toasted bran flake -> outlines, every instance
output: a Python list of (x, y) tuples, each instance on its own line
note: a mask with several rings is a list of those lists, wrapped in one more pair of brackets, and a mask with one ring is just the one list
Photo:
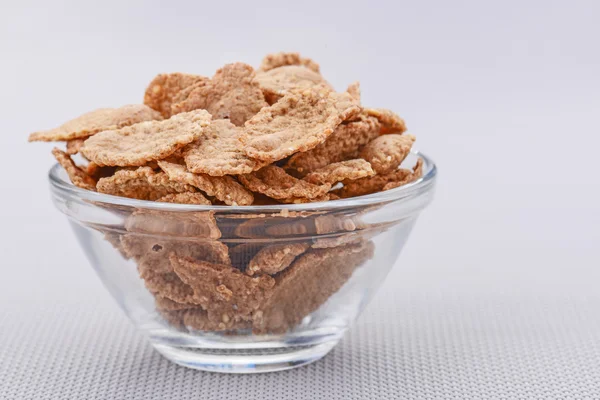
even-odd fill
[(416, 138), (412, 135), (388, 134), (379, 137), (368, 143), (360, 152), (359, 156), (369, 162), (374, 170), (379, 174), (385, 174), (396, 170), (409, 153)]
[(220, 242), (212, 240), (178, 240), (152, 236), (133, 234), (122, 235), (121, 241), (124, 249), (128, 256), (136, 260), (140, 274), (149, 290), (161, 297), (180, 303), (179, 307), (172, 304), (168, 306), (182, 309), (198, 304), (194, 297), (194, 291), (175, 274), (169, 258), (172, 253), (178, 257), (186, 257), (195, 261), (202, 261), (227, 265), (231, 263), (226, 245)]
[(230, 176), (214, 177), (204, 174), (195, 174), (187, 171), (185, 166), (160, 160), (158, 163), (161, 169), (174, 181), (190, 185), (200, 189), (208, 195), (213, 196), (229, 205), (249, 205), (253, 203), (253, 197), (251, 193)]
[(348, 86), (348, 87), (346, 91), (351, 96), (358, 102), (360, 103), (361, 97), (360, 83), (357, 81), (352, 83)]
[(180, 324), (187, 329), (203, 331), (232, 332), (239, 330), (247, 329), (251, 328), (251, 322), (243, 320), (231, 319), (224, 313), (220, 315), (208, 312), (200, 308), (196, 308), (175, 312), (170, 312), (168, 316), (170, 321), (172, 321), (174, 317), (180, 319)]
[(327, 194), (313, 198), (307, 199), (309, 198), (299, 197), (292, 197), (284, 199), (280, 199), (279, 201), (284, 204), (302, 204), (306, 203), (323, 202), (332, 200), (331, 194), (327, 193)]
[(77, 166), (75, 164), (68, 154), (57, 148), (52, 149), (52, 153), (60, 165), (64, 168), (68, 175), (71, 181), (75, 186), (85, 189), (95, 191), (97, 182), (83, 170)]
[(414, 181), (422, 176), (422, 169), (423, 163), (422, 159), (419, 159), (413, 170), (412, 174), (411, 174), (402, 180), (398, 180), (393, 182), (390, 182), (385, 185), (382, 190), (384, 191), (393, 189)]
[(301, 65), (317, 73), (320, 73), (320, 66), (310, 58), (301, 57), (299, 53), (295, 52), (288, 53), (284, 52), (276, 53), (270, 54), (264, 57), (259, 68), (259, 71), (266, 71), (283, 66), (294, 65)]
[(139, 264), (143, 264), (157, 273), (164, 273), (173, 272), (169, 259), (169, 255), (174, 252), (181, 257), (188, 257), (195, 260), (199, 260), (222, 264), (230, 264), (229, 252), (227, 246), (219, 241), (208, 239), (200, 239), (190, 240), (187, 238), (179, 240), (171, 238), (167, 238), (129, 233), (121, 236), (120, 240), (124, 253), (130, 258), (134, 258)]
[(318, 87), (333, 90), (332, 86), (318, 73), (311, 70), (303, 66), (291, 65), (289, 66), (284, 66), (269, 70), (265, 72), (257, 72), (255, 80), (262, 90), (269, 104), (273, 104), (282, 97), (292, 92), (306, 90), (314, 87)]
[(341, 94), (326, 91), (308, 90), (303, 92), (287, 95), (271, 107), (264, 108), (255, 116), (246, 123), (245, 135), (241, 139), (245, 146), (244, 150), (249, 157), (267, 162), (277, 161), (297, 152), (310, 150), (326, 140), (340, 123), (352, 117), (360, 112), (360, 108), (346, 92)]
[(361, 115), (358, 120), (344, 123), (338, 126), (333, 133), (325, 141), (314, 148), (305, 152), (300, 152), (291, 156), (287, 162), (285, 168), (294, 169), (302, 176), (313, 171), (333, 163), (355, 158), (357, 158), (359, 153), (360, 148), (378, 136), (381, 126), (375, 118)]
[(194, 187), (169, 180), (165, 173), (158, 173), (149, 167), (140, 167), (136, 169), (124, 169), (116, 171), (112, 176), (99, 179), (97, 186), (98, 192), (117, 196), (132, 198), (142, 200), (156, 200), (169, 194), (188, 192), (195, 191)]
[(346, 215), (340, 213), (336, 214), (327, 214), (316, 217), (314, 222), (317, 235), (320, 235), (332, 233), (337, 233), (345, 231), (354, 231), (357, 227), (357, 223), (354, 215)]
[(166, 158), (180, 148), (192, 142), (200, 136), (204, 127), (209, 125), (211, 117), (205, 110), (197, 110), (187, 113), (179, 114), (167, 120), (144, 122), (117, 130), (110, 130), (102, 132), (86, 140), (81, 151), (87, 158), (102, 166), (140, 166), (150, 161)]
[(125, 221), (125, 227), (127, 231), (134, 233), (187, 238), (219, 239), (221, 235), (214, 216), (214, 211), (196, 212), (180, 212), (182, 213), (156, 210), (147, 210), (141, 209), (132, 213)]
[(80, 150), (84, 143), (86, 138), (82, 138), (78, 139), (73, 139), (66, 142), (66, 153), (70, 155), (74, 155), (80, 152)]
[(106, 130), (114, 130), (144, 121), (160, 120), (163, 117), (159, 113), (144, 105), (127, 105), (119, 108), (105, 108), (99, 109), (89, 112), (69, 121), (58, 127), (47, 131), (43, 131), (32, 133), (29, 137), (29, 141), (67, 141), (80, 138), (84, 138)]
[(265, 225), (273, 224), (272, 220), (261, 217), (246, 220), (242, 222), (234, 221), (228, 224), (232, 231), (233, 231), (233, 235), (240, 238), (249, 239), (265, 237)]
[(198, 308), (198, 306), (193, 304), (187, 303), (180, 303), (165, 297), (163, 297), (157, 294), (155, 297), (155, 305), (157, 309), (161, 312), (168, 312), (186, 310)]
[[(305, 218), (301, 216), (286, 217), (276, 214), (264, 215), (260, 218), (260, 214), (256, 214), (256, 217), (248, 217), (247, 221), (239, 222), (234, 220), (229, 227), (232, 236), (251, 239), (254, 238), (276, 238), (298, 236), (304, 236), (315, 233), (313, 218)], [(300, 218), (290, 220), (287, 218)]]
[(273, 275), (287, 268), (294, 260), (298, 256), (306, 251), (311, 245), (304, 243), (292, 243), (290, 244), (278, 244), (265, 247), (258, 251), (256, 255), (251, 259), (245, 271), (249, 275), (253, 275), (259, 273), (265, 273), (271, 275)]
[(319, 185), (327, 184), (331, 185), (346, 180), (353, 180), (374, 175), (375, 173), (372, 168), (370, 163), (362, 159), (354, 159), (330, 164), (314, 171), (309, 174), (304, 178), (307, 182)]
[[(263, 275), (256, 277), (250, 277), (244, 274), (237, 269), (228, 265), (210, 263), (177, 256), (173, 253), (170, 258), (172, 267), (181, 280), (190, 286), (194, 292), (194, 301), (202, 305), (204, 309), (216, 308), (220, 311), (232, 311), (228, 316), (231, 320), (238, 316), (247, 316), (260, 307), (269, 296), (275, 282), (273, 278), (267, 275)], [(225, 305), (234, 305), (237, 307), (222, 307)]]
[(239, 141), (244, 128), (237, 127), (228, 120), (213, 120), (209, 126), (205, 128), (201, 136), (193, 142), (184, 147), (183, 151), (185, 162), (189, 171), (195, 173), (203, 173), (213, 176), (233, 175), (246, 174), (259, 169), (265, 165), (265, 163), (250, 158), (244, 153), (242, 143)]
[(304, 236), (313, 232), (314, 230), (313, 226), (314, 222), (310, 219), (303, 219), (301, 220), (292, 221), (286, 222), (280, 220), (279, 223), (273, 224), (268, 226), (264, 226), (264, 231), (263, 236), (276, 238), (287, 237), (300, 236)]
[(253, 68), (245, 63), (237, 63), (229, 64), (218, 70), (209, 82), (197, 84), (194, 88), (187, 93), (187, 97), (179, 102), (172, 105), (173, 114), (199, 109), (205, 109), (216, 119), (229, 119), (234, 125), (241, 126), (262, 108), (268, 105), (258, 85), (254, 80), (255, 74)]
[(406, 131), (406, 125), (403, 119), (393, 112), (387, 109), (377, 108), (379, 109), (365, 108), (364, 110), (368, 116), (372, 116), (378, 119), (382, 126), (381, 131), (382, 134), (397, 133), (402, 133)]
[(365, 195), (381, 191), (387, 186), (388, 190), (411, 182), (419, 178), (422, 173), (422, 159), (419, 159), (413, 170), (405, 169), (399, 169), (390, 173), (368, 177), (348, 182), (344, 182), (344, 187), (333, 192), (343, 198), (353, 197)]
[(142, 264), (138, 264), (138, 271), (148, 291), (156, 296), (167, 298), (175, 302), (181, 303), (194, 304), (194, 293), (192, 288), (181, 280), (174, 272), (160, 273), (155, 272), (153, 269), (146, 268), (146, 265)]
[(295, 178), (287, 173), (282, 168), (272, 165), (268, 166), (250, 174), (242, 175), (238, 177), (241, 183), (253, 192), (258, 192), (275, 199), (287, 199), (293, 197), (310, 199), (325, 195), (330, 188), (330, 185), (315, 185), (305, 181)]
[(183, 193), (169, 194), (158, 199), (158, 202), (176, 203), (183, 204), (208, 205), (213, 204), (203, 195), (198, 192), (185, 192)]
[(185, 89), (200, 81), (208, 80), (208, 78), (202, 76), (182, 73), (170, 73), (166, 74), (159, 74), (149, 84), (144, 95), (144, 104), (161, 113), (164, 118), (169, 118), (171, 115), (171, 105), (175, 97), (180, 91)]
[(253, 319), (254, 333), (275, 332), (284, 332), (297, 324), (307, 315), (314, 311), (341, 287), (349, 278), (355, 269), (373, 256), (375, 246), (370, 242), (332, 248), (310, 250), (296, 259), (293, 264), (275, 277), (275, 284), (272, 294), (260, 309), (261, 313), (255, 313)]

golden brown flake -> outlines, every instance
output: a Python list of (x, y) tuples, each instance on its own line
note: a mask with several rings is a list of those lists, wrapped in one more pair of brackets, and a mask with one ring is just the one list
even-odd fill
[(338, 162), (359, 157), (358, 156), (360, 148), (378, 136), (381, 126), (376, 118), (361, 115), (358, 120), (340, 124), (327, 140), (311, 150), (294, 154), (287, 162), (285, 167), (289, 169), (294, 169), (302, 176), (315, 170), (326, 166), (332, 163)]
[(248, 316), (262, 305), (269, 296), (275, 282), (273, 278), (267, 275), (263, 275), (256, 277), (249, 277), (238, 270), (228, 265), (217, 264), (183, 258), (172, 254), (170, 258), (173, 269), (180, 278), (194, 290), (194, 301), (207, 310), (216, 309), (227, 314), (227, 318), (231, 319)]
[[(160, 306), (157, 300), (157, 309), (163, 317), (169, 324), (178, 328), (195, 331), (231, 332), (250, 329), (252, 325), (251, 321), (234, 319), (231, 319), (227, 313), (223, 313), (207, 311), (201, 307), (195, 306), (188, 306), (182, 305), (178, 308), (176, 302), (168, 303), (161, 302)], [(172, 303), (172, 309), (161, 309), (160, 307), (165, 306), (169, 307)]]
[(361, 97), (360, 83), (357, 81), (349, 85), (346, 91), (351, 96), (358, 102), (360, 103)]
[(222, 264), (230, 264), (229, 252), (227, 246), (219, 241), (202, 238), (187, 238), (177, 239), (129, 233), (121, 236), (120, 240), (124, 253), (130, 258), (134, 258), (140, 267), (143, 263), (144, 268), (152, 269), (156, 273), (166, 273), (173, 272), (169, 259), (169, 255), (173, 252), (182, 257)]
[(408, 176), (402, 180), (399, 180), (392, 182), (387, 183), (383, 188), (383, 191), (390, 190), (406, 184), (412, 182), (416, 180), (422, 176), (422, 166), (423, 164), (422, 159), (418, 159), (417, 163), (413, 169), (413, 173)]
[(213, 204), (203, 195), (198, 192), (186, 192), (182, 193), (169, 194), (158, 199), (158, 202), (176, 203), (183, 204), (208, 205)]
[(302, 204), (306, 203), (323, 202), (328, 201), (332, 199), (330, 193), (327, 193), (327, 194), (313, 198), (310, 199), (301, 197), (292, 197), (284, 199), (280, 199), (279, 201), (284, 204)]
[(237, 221), (233, 221), (233, 223), (228, 224), (233, 230), (233, 234), (241, 238), (262, 238), (266, 236), (266, 232), (265, 231), (269, 226), (277, 224), (279, 221), (269, 218), (257, 216), (256, 218), (252, 218), (242, 222)]
[(181, 73), (170, 73), (168, 74), (159, 74), (152, 80), (146, 90), (144, 97), (144, 104), (161, 113), (163, 117), (168, 118), (171, 116), (171, 105), (175, 97), (180, 91), (185, 89), (200, 81), (208, 81), (208, 78), (196, 75)]
[(244, 128), (237, 127), (228, 120), (214, 120), (209, 126), (205, 128), (201, 136), (196, 140), (183, 148), (184, 154), (185, 162), (189, 171), (196, 173), (203, 173), (212, 176), (234, 175), (245, 174), (252, 172), (261, 168), (265, 163), (250, 158), (244, 153), (242, 144), (240, 138)]
[(194, 304), (194, 293), (192, 288), (181, 280), (175, 272), (162, 273), (158, 273), (152, 269), (146, 267), (142, 263), (137, 267), (141, 277), (144, 281), (144, 283), (149, 292), (158, 297), (163, 297), (182, 304)]
[(215, 315), (198, 308), (181, 311), (179, 312), (182, 319), (181, 324), (187, 328), (192, 330), (209, 331), (220, 331), (229, 332), (241, 330), (245, 330), (251, 328), (251, 322), (243, 320), (239, 320), (230, 318), (227, 312)]
[(58, 127), (47, 131), (43, 131), (32, 133), (29, 137), (29, 141), (67, 141), (80, 138), (84, 138), (106, 130), (114, 130), (144, 121), (160, 120), (163, 117), (159, 113), (144, 105), (127, 105), (119, 108), (107, 108), (99, 109), (89, 112), (69, 121)]
[(79, 139), (73, 139), (66, 142), (66, 153), (70, 155), (73, 155), (79, 153), (81, 148), (82, 147), (84, 143), (86, 138), (81, 138)]
[(269, 70), (265, 72), (257, 72), (255, 80), (262, 90), (269, 104), (273, 104), (282, 97), (292, 92), (306, 90), (314, 87), (318, 87), (333, 90), (332, 86), (318, 73), (304, 66), (291, 65), (289, 66), (284, 66)]
[(382, 126), (381, 131), (382, 134), (397, 133), (401, 133), (405, 132), (407, 128), (403, 119), (393, 112), (389, 110), (378, 108), (380, 109), (365, 108), (366, 115), (372, 116), (378, 119)]
[(140, 167), (136, 169), (123, 169), (116, 171), (114, 175), (99, 179), (97, 186), (98, 192), (117, 196), (132, 198), (142, 200), (156, 200), (169, 194), (189, 192), (193, 192), (196, 190), (191, 186), (169, 180), (165, 173), (157, 173), (149, 167)]
[(267, 55), (263, 59), (259, 71), (268, 71), (279, 67), (293, 65), (298, 65), (303, 66), (317, 73), (321, 72), (318, 64), (309, 58), (301, 57), (299, 53), (295, 52), (280, 52)]
[(287, 268), (294, 260), (298, 256), (306, 251), (310, 247), (309, 244), (303, 243), (289, 243), (287, 244), (278, 244), (265, 247), (260, 250), (250, 261), (245, 271), (249, 275), (253, 275), (257, 273), (265, 273), (271, 275), (273, 275)]
[(275, 277), (275, 286), (272, 294), (258, 312), (254, 313), (253, 323), (255, 333), (273, 332), (283, 332), (296, 325), (306, 316), (314, 311), (341, 287), (350, 277), (356, 268), (373, 256), (374, 245), (370, 242), (325, 249), (314, 249), (297, 258), (293, 264)]
[(180, 303), (165, 297), (159, 295), (155, 295), (155, 302), (156, 308), (160, 311), (178, 311), (192, 309), (199, 307), (193, 304), (185, 303)]
[(360, 112), (360, 108), (347, 93), (335, 93), (326, 91), (308, 90), (303, 92), (287, 95), (271, 107), (264, 108), (255, 116), (246, 123), (246, 133), (241, 139), (245, 146), (244, 150), (249, 157), (267, 162), (277, 161), (297, 152), (310, 150), (326, 140), (341, 122), (350, 118)]
[(315, 171), (309, 174), (304, 178), (307, 182), (318, 185), (328, 184), (333, 185), (338, 182), (346, 180), (353, 180), (374, 175), (375, 173), (372, 168), (370, 163), (362, 159), (354, 159), (330, 164)]
[(308, 182), (295, 178), (287, 173), (281, 168), (274, 165), (270, 165), (260, 170), (246, 175), (240, 175), (239, 179), (241, 183), (253, 192), (258, 192), (275, 199), (302, 198), (310, 199), (325, 195), (330, 188), (330, 185), (314, 185)]
[(255, 74), (253, 68), (245, 63), (237, 63), (229, 64), (218, 70), (209, 82), (196, 85), (187, 95), (185, 99), (172, 105), (173, 114), (199, 109), (205, 109), (216, 119), (229, 119), (234, 125), (241, 126), (262, 108), (268, 105), (264, 99), (262, 92), (254, 80)]
[(187, 171), (185, 166), (164, 161), (159, 161), (160, 168), (174, 181), (194, 186), (201, 190), (210, 196), (213, 196), (229, 205), (250, 205), (253, 201), (252, 193), (247, 190), (230, 176), (214, 177), (204, 174), (195, 174)]
[(339, 232), (344, 231), (353, 231), (357, 228), (357, 224), (355, 221), (355, 215), (346, 215), (341, 213), (339, 214), (327, 214), (316, 217), (314, 221), (317, 235), (320, 235)]
[(211, 79), (207, 78), (203, 80), (200, 80), (178, 92), (173, 98), (171, 106), (171, 112), (173, 116), (177, 110), (174, 105), (182, 102), (186, 100), (193, 91), (200, 87), (208, 85)]
[(162, 237), (134, 234), (126, 234), (121, 236), (121, 245), (126, 256), (135, 260), (138, 266), (138, 271), (148, 290), (155, 295), (161, 307), (168, 305), (165, 299), (181, 304), (194, 305), (193, 290), (180, 279), (174, 272), (169, 259), (169, 254), (177, 254), (183, 257), (190, 257), (194, 259), (215, 262), (230, 262), (225, 244), (210, 240), (196, 240), (192, 241), (171, 239)]
[(370, 194), (384, 190), (386, 186), (390, 189), (396, 187), (409, 183), (419, 178), (422, 172), (422, 161), (420, 158), (413, 170), (405, 169), (399, 169), (390, 173), (381, 175), (376, 175), (348, 182), (344, 182), (344, 186), (340, 189), (335, 191), (336, 194), (343, 198), (353, 197)]
[[(262, 238), (269, 237), (276, 238), (298, 236), (305, 236), (316, 233), (314, 227), (314, 222), (313, 218), (305, 218), (300, 215), (295, 215), (291, 217), (287, 217), (280, 214), (262, 214), (257, 214), (254, 216), (248, 216), (246, 221), (240, 222), (236, 217), (226, 227), (232, 231), (232, 236), (237, 236), (243, 238)], [(223, 220), (229, 220), (229, 217)]]
[(96, 181), (83, 170), (77, 166), (75, 164), (68, 154), (64, 152), (57, 148), (52, 149), (52, 153), (60, 165), (64, 168), (68, 175), (71, 181), (75, 186), (85, 189), (95, 191), (96, 189)]
[(144, 122), (117, 130), (108, 130), (87, 139), (81, 151), (89, 159), (102, 166), (138, 166), (143, 165), (150, 161), (166, 158), (180, 148), (200, 137), (203, 129), (210, 124), (211, 116), (204, 110), (197, 110), (173, 116), (169, 120)]
[(379, 174), (385, 174), (396, 170), (409, 153), (416, 138), (412, 135), (388, 134), (379, 137), (368, 143), (360, 152), (360, 157), (368, 161), (374, 170)]
[(132, 213), (127, 219), (125, 223), (125, 228), (130, 232), (142, 234), (151, 234), (161, 236), (169, 236), (185, 238), (202, 238), (217, 239), (221, 237), (221, 233), (217, 225), (214, 215), (214, 211), (198, 212), (170, 212), (155, 210), (145, 210), (141, 209)]

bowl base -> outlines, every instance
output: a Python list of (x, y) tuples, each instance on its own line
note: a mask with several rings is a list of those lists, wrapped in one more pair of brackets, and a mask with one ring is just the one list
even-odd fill
[(235, 349), (201, 349), (154, 343), (154, 348), (167, 359), (181, 366), (204, 371), (224, 373), (256, 373), (280, 371), (298, 367), (312, 363), (322, 358), (337, 344), (339, 340), (333, 340), (327, 342), (309, 345), (278, 348), (263, 348), (239, 350)]

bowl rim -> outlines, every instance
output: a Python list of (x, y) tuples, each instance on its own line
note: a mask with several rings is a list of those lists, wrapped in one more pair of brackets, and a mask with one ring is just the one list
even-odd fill
[(92, 202), (145, 209), (168, 211), (227, 211), (261, 213), (278, 213), (283, 210), (294, 211), (305, 211), (341, 209), (348, 207), (366, 206), (413, 198), (429, 191), (434, 185), (437, 174), (437, 167), (431, 158), (419, 151), (412, 149), (411, 154), (423, 159), (423, 175), (415, 181), (391, 190), (383, 191), (371, 194), (344, 199), (308, 203), (294, 204), (237, 206), (223, 205), (202, 205), (169, 203), (134, 199), (95, 192), (77, 187), (60, 176), (62, 168), (57, 162), (49, 169), (48, 176), (51, 188), (64, 196)]

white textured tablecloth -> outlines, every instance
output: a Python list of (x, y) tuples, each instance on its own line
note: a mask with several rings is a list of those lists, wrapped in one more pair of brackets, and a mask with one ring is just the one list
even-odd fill
[[(335, 349), (321, 361), (294, 370), (260, 375), (226, 375), (196, 371), (177, 366), (162, 358), (136, 331), (104, 291), (91, 270), (82, 265), (60, 264), (54, 256), (45, 268), (57, 270), (41, 272), (43, 282), (33, 278), (34, 285), (13, 287), (14, 297), (4, 296), (0, 313), (0, 399), (187, 399), (191, 398), (230, 399), (448, 399), (600, 399), (600, 299), (591, 292), (546, 292), (533, 289), (528, 292), (506, 290), (505, 281), (491, 291), (484, 285), (462, 284), (441, 272), (447, 284), (415, 268), (397, 266), (376, 298), (353, 328)], [(415, 247), (409, 245), (406, 260), (411, 260)], [(3, 280), (4, 294), (12, 283)]]

